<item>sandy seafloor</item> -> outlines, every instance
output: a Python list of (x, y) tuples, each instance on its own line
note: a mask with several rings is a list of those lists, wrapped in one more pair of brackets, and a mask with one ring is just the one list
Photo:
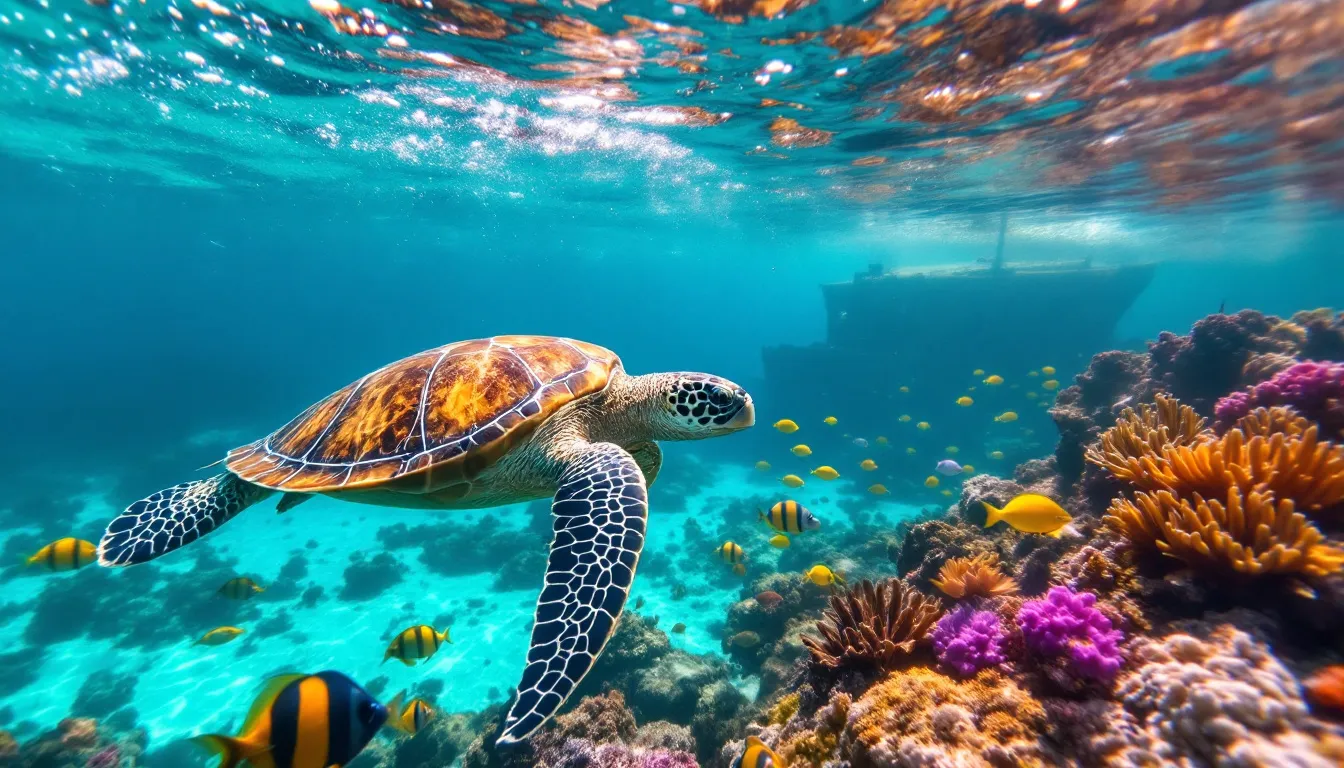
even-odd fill
[[(139, 678), (131, 701), (154, 746), (238, 723), (263, 679), (280, 671), (340, 670), (361, 681), (388, 676), (382, 699), (418, 682), (438, 678), (445, 684), (438, 705), (445, 711), (474, 711), (506, 698), (521, 673), (541, 574), (537, 574), (535, 589), (495, 592), (491, 571), (449, 578), (426, 569), (413, 554), (399, 553), (405, 578), (372, 601), (346, 602), (336, 599), (353, 551), (371, 555), (383, 549), (376, 537), (379, 528), (401, 522), (412, 526), (460, 515), (464, 525), (484, 514), (494, 514), (505, 524), (522, 527), (529, 512), (524, 504), (484, 511), (423, 511), (364, 506), (316, 497), (282, 516), (274, 513), (274, 498), (261, 502), (209, 536), (220, 556), (238, 559), (238, 571), (268, 585), (294, 550), (304, 550), (308, 568), (304, 583), (323, 585), (328, 597), (309, 609), (296, 598), (282, 602), (254, 599), (263, 616), (245, 628), (287, 611), (295, 630), (261, 639), (244, 637), (222, 647), (193, 646), (194, 636), (156, 651), (116, 649), (111, 641), (81, 638), (52, 645), (34, 659), (38, 681), (16, 693), (0, 695), (0, 709), (11, 708), (13, 719), (49, 729), (69, 715), (77, 690), (91, 674), (132, 672)], [(702, 516), (706, 530), (715, 531), (724, 513), (710, 504), (766, 494), (796, 499), (812, 508), (827, 524), (817, 537), (846, 522), (819, 499), (864, 493), (847, 479), (786, 491), (773, 473), (756, 472), (748, 463), (716, 467), (680, 509), (659, 511), (657, 485), (653, 490), (648, 538), (641, 564), (646, 565), (680, 540), (688, 516)], [(676, 572), (675, 578), (688, 586), (689, 597), (674, 601), (665, 579), (637, 578), (628, 607), (643, 597), (642, 615), (659, 617), (664, 631), (681, 621), (687, 632), (670, 635), (673, 645), (694, 653), (720, 653), (722, 624), (729, 606), (739, 598), (741, 582), (723, 579), (723, 565), (706, 551), (701, 572)], [(405, 667), (394, 660), (381, 665), (385, 647), (398, 629), (447, 614), (460, 617), (452, 629), (453, 642), (419, 667)], [(94, 541), (125, 501), (82, 495), (76, 534)], [(23, 603), (37, 596), (48, 579), (70, 578), (70, 573), (10, 579), (4, 588), (4, 603)], [(21, 650), (29, 613), (0, 626), (0, 648)], [(887, 497), (880, 501), (880, 515), (894, 524), (919, 514), (920, 508)], [(137, 567), (162, 569), (189, 578), (194, 558), (180, 554)], [(762, 526), (759, 542), (746, 542), (754, 567), (779, 555), (765, 543), (769, 532)], [(200, 601), (223, 601), (213, 583), (200, 585)], [(32, 532), (21, 528), (0, 531), (0, 548), (13, 535)], [(464, 611), (468, 599), (485, 599), (484, 609)], [(737, 681), (747, 695), (755, 694), (755, 679)], [(795, 539), (794, 547), (807, 547), (807, 537)]]

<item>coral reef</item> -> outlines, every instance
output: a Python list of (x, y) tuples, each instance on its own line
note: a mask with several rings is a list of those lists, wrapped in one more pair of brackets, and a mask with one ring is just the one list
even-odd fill
[(938, 601), (928, 598), (895, 579), (889, 579), (875, 585), (866, 579), (846, 592), (831, 596), (830, 607), (815, 627), (822, 637), (803, 637), (803, 643), (810, 652), (815, 663), (830, 668), (849, 666), (889, 668), (911, 653), (917, 643), (923, 639), (941, 612)]
[(338, 600), (355, 602), (366, 601), (379, 596), (402, 580), (404, 567), (398, 559), (386, 552), (380, 552), (367, 560), (360, 551), (351, 555), (351, 565), (345, 569), (343, 585), (338, 595)]
[(1121, 351), (1107, 351), (1093, 357), (1087, 370), (1075, 378), (1076, 383), (1058, 392), (1050, 413), (1060, 436), (1055, 452), (1056, 466), (1064, 484), (1071, 485), (1081, 477), (1085, 468), (1084, 451), (1102, 431), (1113, 425), (1116, 405), (1140, 400), (1148, 393), (1149, 361), (1145, 355)]
[(1018, 611), (1016, 619), (1026, 647), (1031, 653), (1044, 657), (1067, 657), (1067, 671), (1074, 677), (1085, 680), (1107, 681), (1113, 678), (1120, 667), (1122, 660), (1119, 644), (1123, 637), (1122, 633), (1113, 629), (1111, 621), (1095, 607), (1096, 595), (1089, 593), (1078, 593), (1067, 587), (1053, 587), (1043, 599), (1024, 602)]
[(1243, 368), (1253, 355), (1265, 353), (1295, 354), (1301, 341), (1293, 333), (1284, 333), (1280, 319), (1251, 310), (1244, 310), (1233, 315), (1221, 314), (1210, 315), (1196, 322), (1187, 337), (1162, 332), (1155, 342), (1149, 343), (1152, 377), (1160, 388), (1203, 413), (1210, 413), (1216, 400), (1241, 385)]
[(1017, 583), (998, 569), (998, 555), (987, 553), (971, 558), (954, 558), (947, 561), (940, 570), (938, 579), (932, 580), (932, 584), (949, 597), (956, 599), (972, 597), (988, 597), (1014, 595), (1020, 592)]
[(1260, 407), (1289, 406), (1297, 413), (1320, 426), (1322, 433), (1331, 438), (1344, 437), (1344, 363), (1326, 363), (1308, 361), (1298, 363), (1280, 371), (1268, 379), (1247, 390), (1235, 392), (1220, 399), (1215, 406), (1216, 425), (1220, 431), (1227, 429), (1253, 409)]
[(144, 732), (139, 730), (120, 732), (107, 728), (92, 718), (67, 718), (59, 722), (57, 728), (21, 745), (0, 732), (0, 766), (7, 768), (134, 768), (141, 765), (147, 742)]
[(1088, 462), (1107, 469), (1115, 477), (1133, 482), (1143, 477), (1145, 460), (1151, 461), (1170, 446), (1189, 445), (1199, 442), (1204, 436), (1205, 419), (1197, 414), (1194, 409), (1162, 394), (1157, 394), (1154, 404), (1141, 404), (1137, 412), (1132, 408), (1125, 408), (1117, 421), (1099, 437), (1097, 444), (1087, 447), (1085, 457)]
[(999, 665), (1006, 660), (1003, 650), (1004, 634), (1002, 625), (997, 615), (991, 611), (976, 611), (971, 605), (963, 605), (939, 619), (931, 634), (932, 643), (941, 665), (963, 677), (968, 677), (983, 669)]

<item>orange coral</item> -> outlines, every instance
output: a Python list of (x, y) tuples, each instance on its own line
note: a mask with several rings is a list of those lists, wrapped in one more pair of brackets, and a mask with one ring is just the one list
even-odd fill
[(1204, 429), (1205, 421), (1191, 407), (1182, 405), (1174, 398), (1158, 394), (1153, 405), (1143, 404), (1137, 413), (1131, 407), (1124, 410), (1115, 425), (1101, 435), (1098, 445), (1089, 447), (1086, 453), (1086, 460), (1108, 470), (1119, 479), (1137, 483), (1142, 481), (1147, 471), (1146, 462), (1154, 460), (1169, 446), (1194, 444), (1210, 436)]
[(1311, 422), (1288, 406), (1274, 406), (1267, 408), (1256, 408), (1237, 421), (1234, 427), (1248, 436), (1263, 436), (1268, 437), (1280, 433), (1290, 436), (1300, 436), (1311, 426)]
[(1017, 583), (998, 569), (998, 559), (996, 554), (989, 553), (970, 558), (953, 558), (945, 562), (940, 570), (938, 579), (931, 580), (932, 584), (950, 597), (957, 599), (980, 596), (1002, 596), (1018, 594), (1019, 589)]
[(939, 603), (905, 586), (899, 579), (889, 579), (876, 585), (866, 579), (845, 593), (830, 596), (830, 606), (816, 626), (822, 637), (802, 636), (802, 643), (811, 652), (814, 663), (833, 668), (844, 666), (874, 666), (889, 668), (912, 651), (916, 643), (923, 639), (941, 612)]

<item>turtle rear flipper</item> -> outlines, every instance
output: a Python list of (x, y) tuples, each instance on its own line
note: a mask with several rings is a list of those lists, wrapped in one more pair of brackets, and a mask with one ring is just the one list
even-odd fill
[(644, 477), (635, 458), (614, 443), (591, 444), (569, 464), (560, 481), (552, 506), (554, 538), (551, 544), (544, 587), (537, 604), (526, 667), (516, 697), (506, 717), (498, 744), (508, 744), (527, 738), (560, 708), (602, 652), (623, 610), (643, 546), (647, 516), (647, 491)]
[(180, 484), (157, 492), (128, 506), (124, 512), (110, 523), (98, 547), (99, 564), (105, 566), (125, 566), (146, 562), (183, 546), (212, 531), (250, 505), (270, 494), (270, 490), (244, 481), (228, 472), (207, 479)]

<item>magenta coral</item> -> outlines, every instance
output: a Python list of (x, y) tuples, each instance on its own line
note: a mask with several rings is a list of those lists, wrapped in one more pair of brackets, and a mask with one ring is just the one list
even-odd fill
[(1110, 620), (1095, 607), (1096, 595), (1088, 592), (1078, 593), (1067, 587), (1058, 586), (1050, 589), (1045, 598), (1025, 602), (1018, 613), (1017, 620), (1027, 648), (1034, 653), (1042, 656), (1067, 658), (1071, 673), (1080, 678), (1107, 682), (1114, 677), (1122, 662), (1119, 644), (1124, 634), (1113, 629)]
[(1223, 432), (1254, 408), (1281, 405), (1290, 406), (1303, 416), (1319, 423), (1326, 438), (1338, 437), (1344, 429), (1344, 363), (1306, 361), (1291, 366), (1249, 390), (1233, 393), (1219, 400), (1215, 407), (1216, 427)]
[(941, 665), (964, 677), (968, 677), (983, 669), (1003, 663), (1005, 659), (1002, 649), (1004, 634), (999, 618), (991, 611), (976, 611), (969, 605), (964, 605), (939, 620), (931, 635), (932, 642)]

